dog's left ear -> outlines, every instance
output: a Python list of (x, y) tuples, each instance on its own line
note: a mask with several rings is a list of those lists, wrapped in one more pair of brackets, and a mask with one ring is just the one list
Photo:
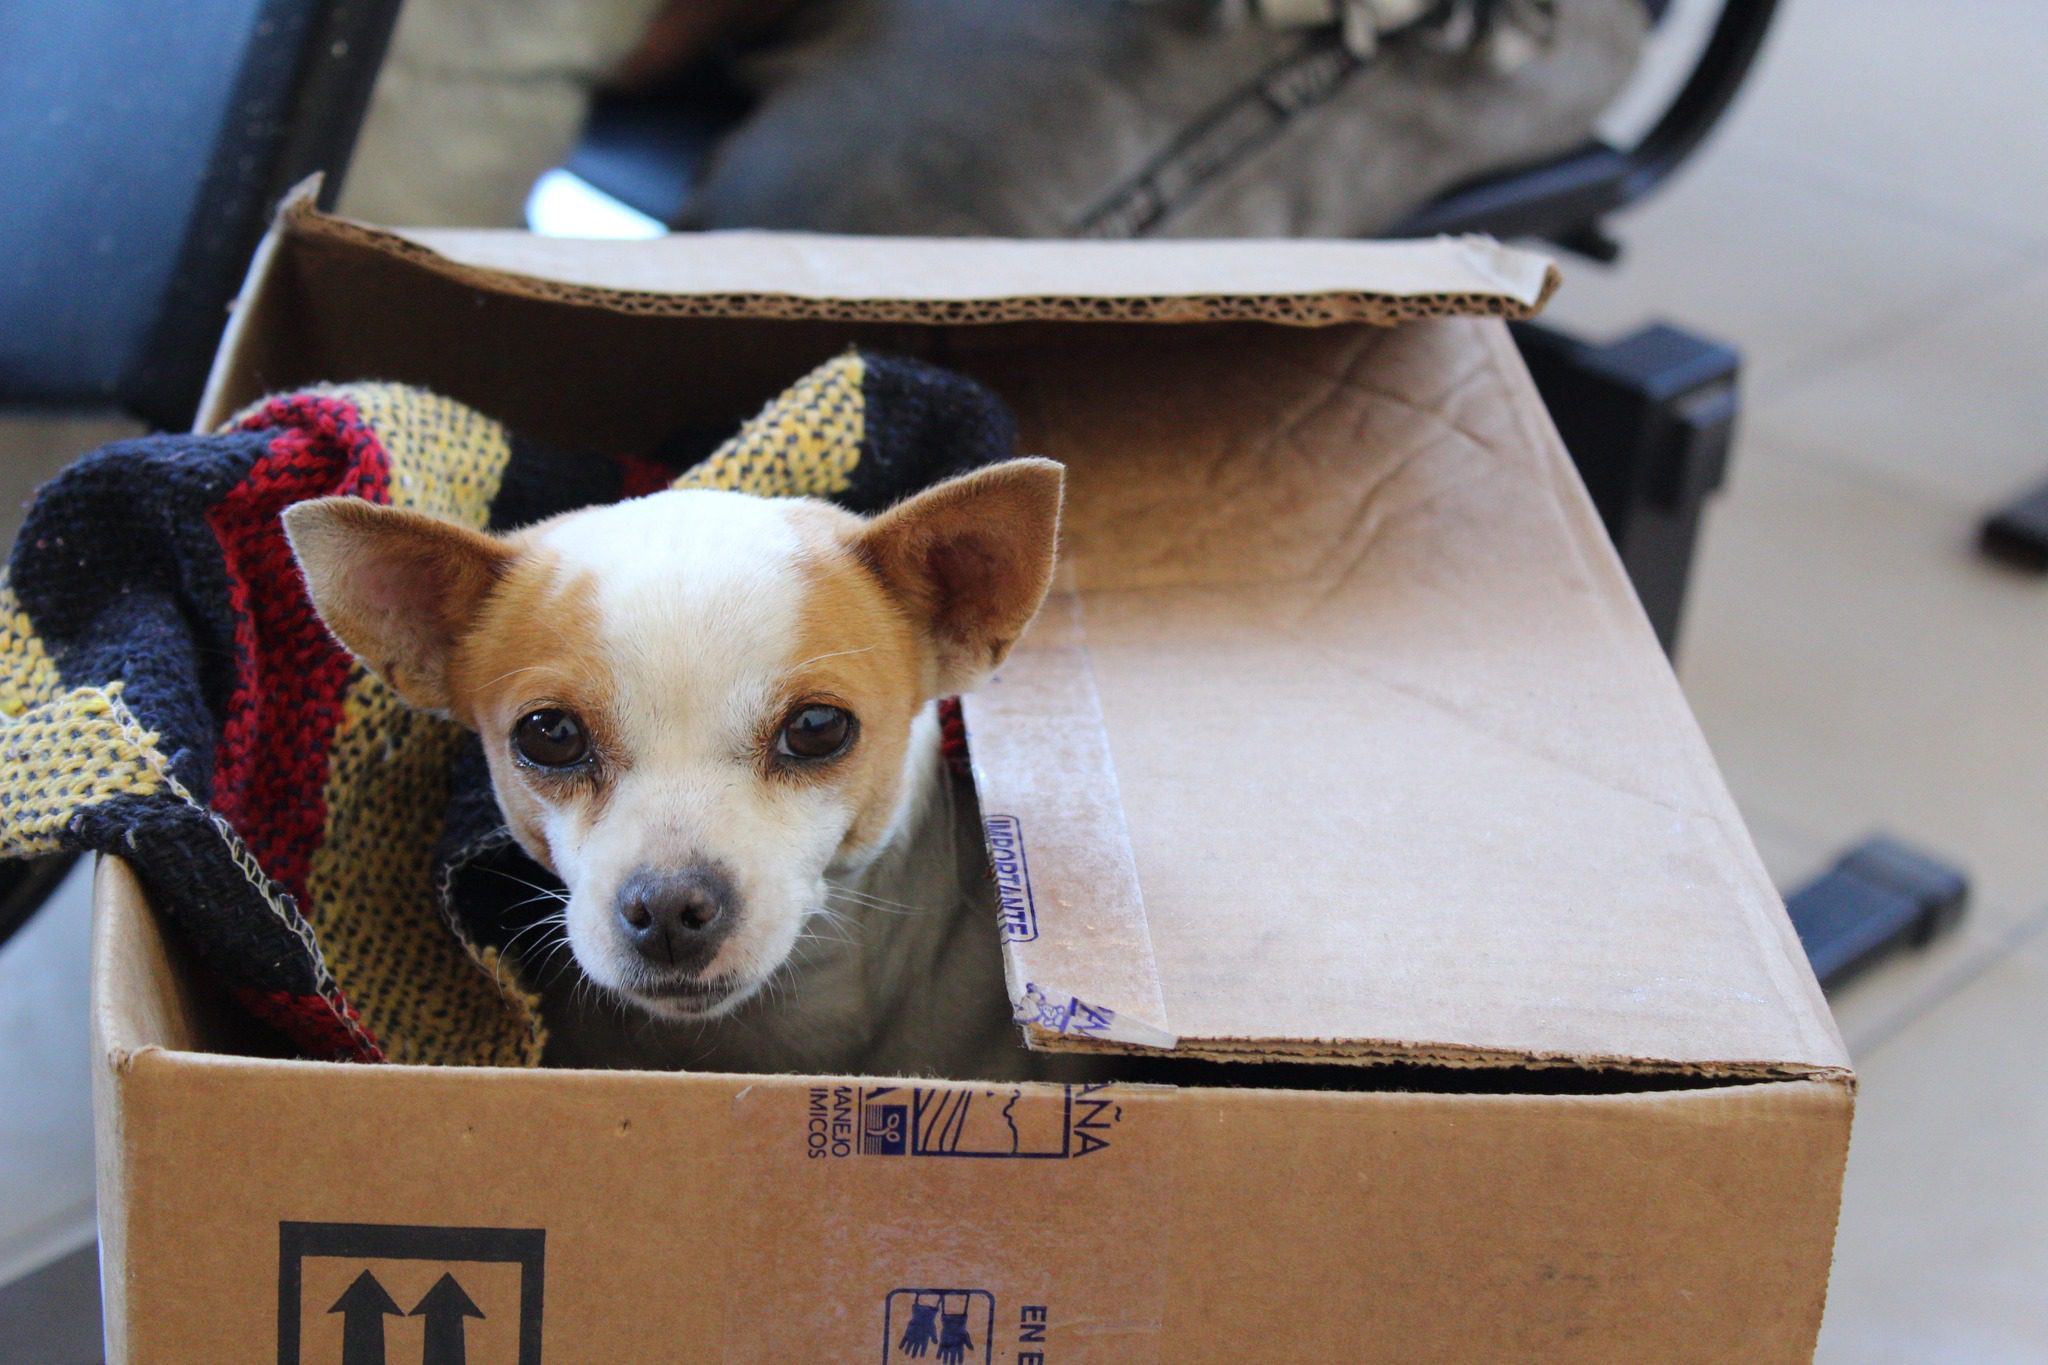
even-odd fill
[(1052, 582), (1065, 474), (1060, 464), (1043, 458), (1023, 458), (992, 465), (938, 484), (879, 515), (857, 536), (854, 546), (923, 629), (933, 663), (926, 682), (933, 697), (971, 689), (999, 665), (1040, 607)]
[(338, 640), (416, 708), (445, 713), (452, 707), (447, 670), (451, 653), (516, 552), (490, 536), (421, 513), (342, 496), (298, 502), (282, 514), (287, 537), (305, 576), (312, 605)]

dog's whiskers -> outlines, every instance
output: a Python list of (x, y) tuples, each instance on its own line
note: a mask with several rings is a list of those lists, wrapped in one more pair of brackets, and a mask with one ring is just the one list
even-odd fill
[(905, 902), (896, 901), (850, 885), (826, 882), (827, 889), (840, 894), (907, 909), (916, 909), (921, 908)]
[(886, 905), (896, 908), (914, 908), (907, 905), (852, 888), (827, 884), (826, 894), (838, 898), (866, 903), (874, 903)]
[(566, 961), (561, 960), (564, 952), (572, 948), (566, 932), (545, 944), (539, 962), (533, 969), (537, 975), (546, 972), (551, 973), (542, 984), (543, 987), (551, 985), (558, 979), (562, 971), (575, 965), (572, 951)]
[(568, 899), (567, 893), (559, 888), (546, 887), (525, 878), (495, 867), (484, 866), (476, 869), (517, 883), (544, 896), (553, 895), (565, 901)]
[(842, 888), (828, 886), (825, 893), (827, 900), (837, 899), (861, 910), (887, 914), (908, 915), (925, 913), (925, 908)]
[(524, 907), (547, 901), (551, 901), (566, 908), (569, 898), (565, 895), (550, 893), (544, 893), (515, 903), (504, 908), (506, 913), (524, 908)]
[(800, 1009), (801, 1002), (800, 975), (793, 970), (793, 961), (786, 957), (764, 981), (764, 986), (777, 990), (780, 996), (772, 1002), (777, 1009), (781, 1009), (792, 997)]
[(506, 941), (503, 951), (509, 954), (513, 952), (522, 937), (537, 931), (543, 931), (560, 926), (564, 931), (563, 938), (566, 942), (566, 910), (555, 914), (547, 915), (518, 930)]

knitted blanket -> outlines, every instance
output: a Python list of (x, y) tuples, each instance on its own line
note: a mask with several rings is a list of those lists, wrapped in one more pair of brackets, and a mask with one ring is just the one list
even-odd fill
[(479, 743), (455, 723), (414, 711), (340, 647), (313, 612), (280, 526), (280, 512), (297, 500), (340, 493), (421, 510), (480, 529), (505, 530), (567, 510), (675, 486), (713, 486), (773, 496), (816, 495), (871, 513), (934, 481), (1014, 453), (1012, 418), (997, 398), (964, 377), (911, 361), (851, 351), (811, 372), (680, 477), (653, 458), (589, 456), (525, 439), (467, 406), (419, 389), (380, 383), (318, 388), (261, 401), (214, 435), (150, 437), (111, 445), (76, 462), (39, 493), (0, 584), (0, 858), (84, 849), (126, 858), (204, 968), (239, 1006), (314, 1059), (534, 1065), (545, 1042), (528, 968), (517, 959), (518, 909), (546, 875), (518, 852), (497, 810)]

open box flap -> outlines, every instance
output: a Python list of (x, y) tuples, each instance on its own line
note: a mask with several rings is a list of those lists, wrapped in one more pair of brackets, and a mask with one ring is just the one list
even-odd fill
[[(1249, 255), (1177, 256), (1162, 244), (1126, 247), (1133, 277), (1181, 284), (1176, 295), (1061, 294), (1063, 245), (965, 242), (945, 270), (877, 241), (687, 238), (655, 243), (538, 243), (516, 235), (396, 234), (319, 215), (301, 200), (285, 212), (213, 378), (211, 413), (267, 389), (372, 376), (428, 385), (548, 438), (622, 450), (687, 420), (731, 420), (849, 341), (907, 349), (975, 375), (1016, 408), (1024, 448), (1067, 463), (1066, 588), (966, 716), (999, 865), (1013, 854), (1033, 925), (1007, 945), (1012, 993), (1042, 1046), (1171, 1046), (1200, 1055), (1586, 1066), (1757, 1076), (1843, 1072), (1847, 1058), (1790, 926), (1598, 521), (1503, 328), (1474, 318), (1378, 327), (1258, 324), (1397, 320), (1418, 297), (1433, 311), (1526, 312), (1509, 293), (1403, 295), (1378, 272), (1389, 261), (1456, 261), (1458, 244), (1408, 255), (1313, 244), (1259, 244), (1256, 284)], [(1358, 274), (1315, 277), (1317, 309), (1256, 292), (1342, 257)], [(966, 306), (1007, 290), (1031, 305), (1013, 314)], [(553, 279), (487, 268), (517, 258)]]
[[(984, 772), (984, 804), (999, 839), (1006, 912), (1025, 877), (1037, 937), (1009, 944), (1013, 991), (1038, 1045), (1095, 1047), (1158, 1038), (1203, 1056), (1607, 1067), (1757, 1076), (1837, 1072), (1848, 1063), (1797, 941), (1600, 526), (1504, 332), (1485, 323), (1279, 335), (1257, 349), (1197, 339), (1120, 355), (1117, 392), (1086, 382), (1111, 353), (1083, 338), (1005, 354), (999, 387), (1019, 395), (1025, 445), (1068, 462), (1071, 493), (1064, 554), (1076, 595), (967, 707), (973, 741), (1026, 744)], [(1069, 714), (1103, 716), (1103, 772), (1087, 777), (1090, 746), (1034, 734), (1029, 712), (1062, 687), (1090, 692)], [(1067, 789), (1120, 792), (1119, 819), (1060, 820), (1059, 773)], [(1062, 857), (1100, 888), (1087, 916), (1065, 909)], [(1065, 915), (1081, 930), (1066, 942), (1049, 929)], [(1114, 867), (1128, 835), (1128, 876)]]
[(1433, 316), (1488, 315), (1527, 318), (1540, 310), (1561, 279), (1549, 258), (1476, 235), (1407, 241), (1241, 240), (1135, 242), (859, 237), (747, 230), (681, 234), (635, 241), (552, 238), (503, 229), (383, 229), (320, 213), (310, 181), (287, 196), (278, 225), (301, 238), (323, 237), (431, 257), (442, 273), (484, 272), (487, 287), (648, 312), (960, 323), (1039, 319), (1178, 321), (1249, 319), (1307, 325), (1352, 322), (1392, 323)]

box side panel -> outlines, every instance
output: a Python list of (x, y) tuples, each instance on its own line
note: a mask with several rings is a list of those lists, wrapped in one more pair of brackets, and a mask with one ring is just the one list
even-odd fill
[[(112, 1062), (99, 1009), (94, 1005), (92, 1095), (94, 1122), (94, 1158), (102, 1308), (107, 1357), (111, 1365), (124, 1365), (131, 1357), (128, 1342), (129, 1313), (126, 1286), (129, 1240), (129, 1193), (133, 1161), (129, 1148), (128, 1098), (123, 1092), (127, 1066)], [(93, 994), (97, 997), (106, 979), (95, 969)]]
[(102, 1316), (105, 1332), (105, 1348), (110, 1365), (123, 1365), (132, 1357), (128, 1344), (129, 1315), (125, 1273), (128, 1262), (128, 1184), (130, 1167), (124, 1099), (118, 1092), (119, 1076), (109, 1067), (96, 1067), (93, 1075), (94, 1153)]
[[(716, 1359), (691, 1345), (717, 1341), (725, 1312), (731, 1096), (745, 1082), (503, 1070), (417, 1070), (150, 1053), (136, 1060), (128, 1103), (153, 1115), (129, 1140), (126, 1332), (134, 1360), (329, 1360), (341, 1358), (348, 1288), (367, 1271), (402, 1315), (411, 1315), (443, 1274), (452, 1275), (485, 1317), (467, 1327), (472, 1359), (527, 1360), (518, 1347), (528, 1334), (547, 1345), (546, 1360)], [(392, 1359), (421, 1359), (419, 1317), (397, 1316), (383, 1324)]]
[(1650, 1096), (1458, 1100), (1415, 1096), (1331, 1097), (1272, 1106), (1247, 1095), (1210, 1093), (1193, 1102), (1203, 1120), (1184, 1119), (1176, 1172), (1168, 1360), (1232, 1362), (1258, 1341), (1287, 1342), (1286, 1358), (1306, 1360), (1791, 1361), (1809, 1358), (1821, 1321), (1850, 1122), (1850, 1090), (1841, 1083), (1792, 1082)]
[(111, 1362), (154, 1359), (145, 1339), (131, 1346), (136, 1317), (130, 1306), (131, 1253), (137, 1244), (130, 1233), (134, 1204), (148, 1197), (152, 1180), (185, 1178), (151, 1173), (160, 1155), (156, 1124), (162, 1105), (178, 1101), (150, 1083), (151, 1068), (138, 1069), (137, 1060), (197, 1048), (221, 1036), (219, 1003), (194, 981), (158, 918), (150, 910), (134, 873), (119, 859), (99, 858), (95, 865), (91, 981), (95, 1174), (106, 1347)]
[[(304, 189), (287, 202), (253, 267), (202, 409), (214, 422), (269, 390), (325, 379), (406, 377), (408, 355), (477, 350), (479, 340), (507, 337), (506, 319), (546, 318), (548, 328), (564, 326), (563, 313), (586, 313), (594, 325), (712, 321), (720, 338), (748, 334), (733, 322), (770, 320), (846, 340), (854, 333), (871, 337), (1045, 322), (1378, 322), (1458, 314), (1530, 316), (1557, 286), (1557, 271), (1545, 258), (1482, 238), (1412, 242), (1165, 243), (1125, 244), (833, 238), (802, 234), (689, 234), (649, 243), (567, 241), (511, 232), (394, 233), (318, 214)], [(439, 301), (459, 297), (464, 306), (445, 313), (457, 335), (430, 340), (400, 333), (385, 338), (399, 369), (355, 373), (341, 357), (292, 355), (297, 325), (266, 306), (293, 283), (306, 287), (304, 315), (327, 330), (419, 321), (434, 326)], [(726, 374), (658, 368), (619, 392), (659, 411), (675, 388), (723, 387)], [(633, 363), (634, 347), (607, 348), (588, 380), (600, 381)], [(542, 390), (560, 390), (570, 377), (558, 368), (532, 375)], [(572, 368), (589, 353), (565, 347), (554, 358)], [(527, 386), (498, 376), (505, 403)], [(744, 368), (744, 345), (719, 366)], [(465, 397), (462, 381), (450, 380), (442, 390)], [(619, 406), (597, 397), (592, 409)], [(758, 335), (788, 335), (786, 325)]]
[(711, 1077), (356, 1068), (153, 1054), (138, 1059), (136, 1095), (154, 1117), (133, 1149), (125, 1305), (133, 1359), (338, 1359), (355, 1280), (367, 1273), (398, 1311), (384, 1323), (393, 1358), (419, 1358), (417, 1303), (450, 1274), (485, 1316), (468, 1324), (472, 1357), (513, 1359), (529, 1325), (549, 1360), (915, 1359), (905, 1344), (965, 1333), (981, 1359), (1066, 1361), (1801, 1359), (1818, 1326), (1848, 1119), (1847, 1090), (1817, 1083), (1590, 1099), (1009, 1088)]

